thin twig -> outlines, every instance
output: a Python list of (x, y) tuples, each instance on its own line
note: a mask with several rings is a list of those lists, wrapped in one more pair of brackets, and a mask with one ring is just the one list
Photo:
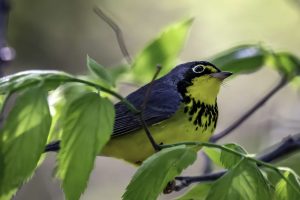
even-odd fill
[(268, 93), (259, 101), (250, 109), (241, 117), (237, 120), (231, 125), (227, 128), (219, 133), (214, 135), (210, 139), (211, 142), (216, 142), (230, 133), (237, 128), (246, 120), (268, 101), (271, 97), (275, 94), (288, 83), (288, 80), (284, 77), (282, 77), (279, 83)]
[(130, 110), (132, 112), (136, 114), (138, 114), (142, 111), (139, 110), (125, 98), (119, 94), (115, 92), (100, 85), (96, 84), (92, 82), (81, 79), (75, 78), (72, 78), (64, 80), (66, 82), (76, 82), (85, 84), (100, 90), (101, 91), (110, 94), (114, 96), (124, 103)]
[(114, 32), (116, 36), (118, 44), (122, 53), (128, 64), (130, 64), (132, 63), (132, 59), (126, 46), (122, 31), (119, 26), (98, 7), (94, 7), (94, 9), (93, 9), (96, 14), (110, 26)]
[(155, 81), (159, 74), (162, 68), (162, 66), (158, 64), (156, 67), (157, 69), (151, 81), (148, 86), (144, 99), (141, 109), (142, 113), (143, 112), (145, 108), (148, 101), (149, 97), (150, 94), (152, 89), (153, 83)]
[(141, 109), (141, 112), (139, 114), (139, 118), (147, 136), (149, 140), (155, 151), (159, 151), (161, 150), (160, 146), (156, 143), (149, 129), (148, 128), (143, 116), (144, 111), (146, 107), (152, 88), (154, 82), (162, 68), (161, 65), (157, 65), (157, 69), (156, 72), (153, 77), (151, 81), (148, 85), (148, 87), (146, 91), (143, 103), (140, 109)]
[[(300, 150), (300, 133), (292, 136), (289, 136), (279, 143), (275, 145), (273, 146), (275, 146), (273, 150), (266, 153), (257, 157), (258, 160), (269, 163), (282, 158), (289, 155), (294, 152)], [(214, 181), (218, 179), (224, 175), (227, 171), (223, 170), (218, 172), (207, 174), (199, 176), (176, 177), (176, 180), (180, 182), (175, 188), (175, 191), (179, 191), (193, 183), (197, 183)]]

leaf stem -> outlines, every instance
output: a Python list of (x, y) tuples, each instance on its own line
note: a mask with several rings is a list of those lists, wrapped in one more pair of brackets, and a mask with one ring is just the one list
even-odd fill
[[(14, 88), (9, 91), (10, 94), (35, 85), (38, 84), (43, 81), (46, 82), (59, 82), (60, 84), (70, 82), (75, 82), (84, 84), (88, 86), (90, 86), (96, 89), (109, 94), (117, 98), (125, 104), (130, 110), (132, 112), (136, 114), (139, 114), (140, 112), (138, 109), (125, 98), (119, 94), (109, 89), (95, 83), (85, 80), (77, 78), (73, 76), (69, 76), (66, 78), (67, 77), (62, 78), (54, 77), (49, 77), (42, 80), (43, 79), (38, 79), (36, 80), (23, 85), (20, 87)], [(1, 94), (5, 94), (4, 92)]]
[(135, 108), (135, 106), (131, 104), (128, 100), (119, 94), (115, 92), (100, 85), (81, 79), (76, 78), (72, 78), (65, 81), (68, 82), (75, 82), (82, 83), (89, 86), (93, 87), (103, 92), (110, 94), (114, 96), (124, 103), (126, 104), (126, 105), (133, 113), (138, 114), (141, 112), (139, 110)]

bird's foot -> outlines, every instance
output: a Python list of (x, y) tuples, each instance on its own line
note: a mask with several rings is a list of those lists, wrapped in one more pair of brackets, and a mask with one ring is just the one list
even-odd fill
[(168, 183), (164, 190), (163, 191), (164, 194), (169, 194), (175, 190), (176, 185), (176, 181), (174, 180), (173, 180), (169, 182)]

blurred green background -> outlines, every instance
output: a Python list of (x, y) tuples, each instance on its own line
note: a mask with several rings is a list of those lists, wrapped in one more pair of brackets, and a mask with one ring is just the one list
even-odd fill
[[(140, 1), (136, 0), (114, 1), (104, 0), (98, 1), (84, 0), (62, 1), (55, 0), (49, 1), (26, 0), (28, 1), (13, 1), (8, 30), (8, 39), (10, 44), (16, 51), (17, 57), (10, 65), (5, 67), (5, 74), (30, 69), (58, 69), (77, 74), (86, 73), (86, 58), (87, 54), (105, 66), (112, 66), (125, 63), (112, 30), (98, 17), (92, 11), (93, 6), (98, 6), (104, 10), (119, 24), (123, 31), (127, 46), (132, 56), (137, 53), (166, 26), (187, 17), (194, 16), (195, 20), (188, 39), (180, 57), (180, 61), (203, 60), (233, 46), (246, 43), (260, 43), (275, 50), (289, 51), (300, 57), (300, 3), (295, 0), (235, 0), (219, 1), (189, 0), (183, 1), (175, 0), (153, 1), (148, 0)], [(223, 139), (220, 143), (236, 142), (246, 148), (249, 152), (254, 153), (280, 141), (283, 137), (300, 132), (300, 98), (299, 91), (289, 86), (283, 89), (270, 100), (263, 108), (258, 111), (244, 124), (229, 136)], [(259, 98), (273, 87), (279, 79), (279, 75), (269, 68), (265, 68), (255, 73), (241, 76), (224, 84), (219, 97), (220, 117), (217, 132), (225, 128), (255, 103)], [(99, 157), (91, 177), (88, 188), (82, 198), (87, 200), (100, 199), (120, 199), (136, 168), (122, 161), (108, 158)], [(43, 165), (39, 168), (31, 181), (23, 186), (16, 196), (15, 200), (52, 200), (63, 199), (63, 194), (59, 188), (59, 182), (52, 180), (52, 172), (55, 165), (55, 153), (50, 153)], [(290, 166), (300, 173), (299, 156), (295, 155), (280, 164)], [(185, 172), (185, 174), (195, 175), (200, 173), (203, 165), (200, 158), (197, 163)], [(125, 84), (121, 90), (124, 95), (136, 89)], [(160, 199), (171, 199), (178, 194), (164, 195)]]

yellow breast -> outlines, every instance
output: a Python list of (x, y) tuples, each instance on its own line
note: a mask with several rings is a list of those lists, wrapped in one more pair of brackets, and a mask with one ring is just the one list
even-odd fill
[[(159, 144), (170, 144), (179, 142), (192, 141), (208, 141), (210, 137), (214, 130), (214, 127), (210, 128), (199, 127), (197, 128), (190, 119), (190, 116), (186, 113), (184, 113), (184, 104), (182, 104), (179, 109), (171, 118), (166, 120), (162, 122), (151, 126), (149, 129), (156, 142)], [(123, 159), (129, 162), (134, 164), (138, 164), (154, 153), (153, 147), (151, 145), (144, 131), (145, 130), (139, 130), (132, 133), (117, 137), (112, 139), (106, 146), (102, 151), (102, 155), (112, 157)], [(203, 120), (206, 118), (204, 116)]]

